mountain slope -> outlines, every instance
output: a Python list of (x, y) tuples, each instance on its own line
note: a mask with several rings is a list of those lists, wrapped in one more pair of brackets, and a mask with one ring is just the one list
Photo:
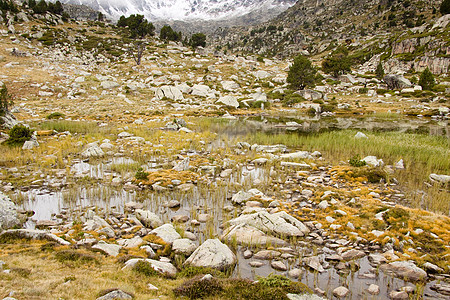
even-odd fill
[(142, 0), (129, 0), (125, 1), (115, 0), (64, 0), (60, 2), (74, 4), (83, 4), (101, 12), (111, 19), (117, 19), (122, 15), (141, 14), (151, 21), (158, 20), (223, 20), (243, 16), (256, 10), (260, 10), (263, 8), (268, 11), (272, 11), (280, 12), (295, 4), (296, 0), (245, 0), (241, 1), (237, 0)]

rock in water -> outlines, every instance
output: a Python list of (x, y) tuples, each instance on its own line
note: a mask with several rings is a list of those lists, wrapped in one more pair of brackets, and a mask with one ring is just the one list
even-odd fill
[(201, 246), (197, 248), (189, 258), (185, 261), (184, 265), (190, 265), (200, 267), (209, 267), (220, 270), (224, 270), (234, 266), (236, 262), (236, 257), (234, 253), (224, 244), (217, 239), (207, 239)]
[(144, 225), (149, 228), (156, 228), (162, 225), (163, 223), (159, 217), (159, 216), (148, 210), (137, 209), (135, 212), (136, 214), (136, 218)]
[(396, 261), (385, 265), (381, 265), (382, 269), (393, 272), (397, 277), (407, 280), (414, 281), (420, 281), (426, 279), (427, 275), (425, 271), (418, 267), (411, 261)]

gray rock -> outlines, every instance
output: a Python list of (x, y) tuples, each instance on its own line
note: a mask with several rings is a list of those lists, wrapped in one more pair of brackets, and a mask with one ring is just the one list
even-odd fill
[(446, 295), (450, 296), (450, 284), (442, 282), (439, 284), (437, 283), (432, 285), (430, 288), (444, 295)]
[(255, 196), (251, 193), (242, 191), (239, 191), (239, 192), (232, 196), (231, 202), (235, 204), (236, 204), (240, 205), (244, 203), (253, 197)]
[(95, 300), (118, 300), (133, 299), (133, 297), (131, 295), (120, 290), (114, 290), (101, 297), (99, 297)]
[(302, 236), (309, 232), (309, 231), (305, 225), (296, 219), (284, 212), (280, 212), (275, 214), (270, 214), (265, 211), (261, 211), (256, 213), (243, 215), (240, 216), (227, 222), (227, 224), (232, 225), (237, 225), (246, 224), (262, 231), (269, 234), (273, 234), (285, 237)]
[(111, 256), (112, 256), (116, 257), (119, 253), (122, 248), (122, 246), (114, 244), (109, 244), (104, 241), (99, 241), (97, 244), (92, 247), (92, 248), (101, 250), (102, 251)]
[(366, 255), (365, 252), (364, 252), (360, 250), (352, 249), (347, 251), (341, 254), (342, 258), (342, 259), (347, 261), (356, 259), (364, 257)]
[(171, 200), (170, 202), (169, 200), (168, 207), (171, 208), (175, 208), (180, 206), (180, 202), (177, 200)]
[(227, 91), (233, 92), (240, 88), (239, 84), (234, 81), (223, 81), (222, 83), (221, 81), (222, 88)]
[(297, 152), (285, 154), (282, 154), (280, 157), (283, 159), (313, 159), (313, 158), (310, 153), (311, 152), (305, 151), (297, 151)]
[(390, 299), (395, 300), (405, 300), (409, 299), (409, 298), (408, 294), (404, 291), (391, 291), (389, 294)]
[(137, 218), (142, 224), (148, 228), (155, 228), (161, 226), (163, 223), (159, 217), (154, 213), (148, 210), (136, 209), (135, 213)]
[(322, 273), (323, 272), (325, 271), (321, 264), (318, 256), (311, 256), (313, 257), (308, 257), (303, 259), (304, 263), (309, 267), (312, 269)]
[(181, 237), (175, 229), (172, 224), (165, 224), (163, 225), (158, 227), (151, 231), (150, 234), (153, 234), (157, 236), (162, 239), (165, 243), (171, 244), (176, 240), (181, 238)]
[(8, 229), (10, 230), (3, 231), (0, 235), (0, 237), (5, 237), (20, 238), (38, 240), (46, 240), (59, 243), (59, 244), (64, 245), (70, 245), (70, 242), (67, 241), (53, 234), (46, 231), (41, 230), (27, 229)]
[(333, 295), (338, 298), (342, 298), (347, 296), (348, 295), (350, 291), (346, 287), (342, 286), (338, 287), (333, 290)]
[(189, 216), (187, 215), (176, 215), (171, 217), (171, 221), (175, 223), (184, 223), (188, 221), (189, 220)]
[(225, 270), (226, 269), (234, 266), (236, 262), (236, 257), (234, 253), (228, 248), (228, 246), (222, 243), (217, 239), (208, 239), (199, 247), (195, 250), (189, 258), (185, 261), (184, 265), (191, 265), (199, 267), (209, 267), (221, 270)]
[(82, 156), (87, 158), (94, 157), (101, 157), (105, 155), (104, 151), (96, 144), (98, 143), (93, 143), (86, 145), (86, 146), (85, 150), (81, 153)]
[(282, 271), (286, 271), (287, 270), (287, 266), (281, 261), (272, 261), (271, 263), (271, 267), (276, 270)]
[(0, 231), (8, 229), (16, 226), (20, 226), (22, 222), (21, 221), (18, 214), (16, 206), (6, 195), (1, 192), (0, 193)]
[(192, 88), (191, 94), (195, 96), (206, 97), (211, 96), (212, 92), (209, 86), (199, 84), (195, 84)]
[(385, 165), (382, 159), (377, 159), (377, 157), (375, 156), (368, 156), (364, 158), (363, 157), (362, 161), (365, 161), (367, 165), (369, 165), (373, 167), (377, 167)]
[(446, 175), (430, 174), (429, 177), (431, 181), (438, 182), (444, 184), (450, 183), (450, 175)]
[(108, 89), (112, 89), (117, 87), (120, 85), (117, 82), (113, 81), (102, 81), (100, 85), (101, 85), (102, 88), (106, 90)]
[(357, 132), (354, 137), (357, 139), (368, 139), (367, 135), (365, 135), (365, 134), (361, 132)]
[(33, 139), (28, 141), (27, 141), (23, 144), (22, 149), (25, 150), (30, 150), (34, 148), (39, 147), (39, 142), (38, 144), (37, 140)]
[(221, 97), (215, 102), (223, 105), (232, 107), (237, 108), (239, 107), (239, 103), (236, 98), (236, 97), (229, 95)]
[(244, 251), (243, 255), (244, 259), (248, 259), (252, 257), (253, 256), (253, 252), (252, 251), (247, 249), (248, 250)]
[(162, 86), (156, 90), (155, 95), (158, 100), (163, 100), (161, 99), (167, 98), (173, 100), (180, 100), (184, 99), (182, 92), (177, 87), (171, 86)]
[(436, 265), (433, 264), (429, 262), (427, 262), (423, 264), (423, 268), (424, 268), (428, 271), (434, 273), (444, 273), (444, 270)]
[(125, 269), (132, 269), (139, 261), (143, 261), (149, 263), (152, 268), (153, 269), (159, 273), (163, 275), (168, 277), (173, 278), (176, 276), (177, 270), (170, 262), (164, 262), (151, 259), (142, 259), (136, 258), (138, 259), (131, 259), (126, 262), (124, 267), (122, 268)]
[(266, 260), (270, 260), (277, 257), (281, 256), (281, 252), (273, 250), (261, 250), (254, 254), (253, 258), (257, 259)]
[(172, 250), (177, 254), (183, 254), (187, 256), (191, 255), (195, 250), (197, 248), (195, 244), (190, 239), (184, 238), (182, 239), (178, 239), (173, 242), (172, 246)]
[(257, 268), (261, 267), (265, 264), (259, 261), (253, 261), (249, 263), (250, 266), (256, 268)]
[(288, 275), (289, 277), (297, 279), (297, 278), (301, 278), (303, 272), (302, 270), (298, 268), (295, 268), (291, 270), (288, 273)]
[(371, 283), (367, 290), (368, 293), (372, 295), (378, 295), (380, 293), (380, 289), (378, 285), (372, 284)]
[(400, 89), (408, 88), (412, 86), (411, 82), (402, 75), (395, 75), (387, 74), (389, 75), (385, 75), (383, 79), (386, 84), (387, 84), (389, 89)]
[(382, 265), (382, 269), (393, 272), (397, 277), (407, 280), (414, 281), (419, 281), (423, 280), (427, 278), (427, 273), (423, 270), (415, 265), (414, 261), (397, 261), (384, 265)]
[(306, 294), (287, 294), (288, 299), (293, 300), (325, 300), (325, 298), (323, 298), (317, 295), (313, 294), (308, 294), (304, 293)]

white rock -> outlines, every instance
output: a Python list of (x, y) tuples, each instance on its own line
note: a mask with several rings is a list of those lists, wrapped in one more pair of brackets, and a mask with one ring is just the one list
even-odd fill
[(116, 257), (119, 253), (120, 249), (122, 249), (122, 246), (113, 244), (109, 244), (103, 241), (99, 241), (98, 244), (94, 245), (92, 248), (101, 250), (108, 254), (108, 255)]
[(162, 86), (156, 90), (155, 95), (158, 100), (163, 100), (161, 99), (167, 98), (173, 100), (180, 100), (184, 99), (182, 92), (176, 87), (172, 86)]
[(236, 97), (229, 95), (221, 97), (215, 102), (223, 105), (232, 107), (237, 108), (239, 107), (239, 103), (236, 98)]
[(362, 161), (365, 161), (367, 165), (369, 165), (373, 167), (380, 167), (384, 165), (384, 163), (382, 159), (377, 159), (377, 157), (375, 156), (368, 156), (364, 158), (363, 157)]
[(153, 269), (159, 273), (164, 275), (168, 277), (174, 278), (176, 275), (177, 271), (175, 267), (170, 263), (168, 262), (164, 262), (151, 259), (142, 259), (136, 258), (138, 259), (131, 259), (126, 262), (124, 267), (122, 268), (125, 269), (132, 269), (139, 261), (143, 261), (149, 263), (152, 269)]
[(189, 258), (185, 261), (184, 265), (191, 265), (199, 267), (209, 267), (221, 270), (224, 270), (235, 265), (236, 261), (236, 257), (234, 253), (228, 248), (228, 246), (222, 243), (217, 239), (207, 239), (201, 246), (197, 248)]
[(336, 287), (333, 291), (333, 294), (335, 297), (342, 298), (348, 295), (349, 291), (346, 287), (341, 286), (337, 288)]
[(380, 291), (380, 290), (379, 286), (374, 284), (370, 284), (370, 285), (367, 290), (368, 292), (369, 293), (373, 295), (378, 295)]
[(357, 139), (363, 139), (361, 138), (365, 139), (368, 139), (367, 135), (365, 135), (365, 134), (361, 132), (357, 132), (354, 137)]
[(161, 226), (163, 223), (159, 217), (159, 216), (152, 212), (148, 210), (137, 209), (135, 212), (136, 216), (136, 217), (142, 224), (148, 228), (155, 228)]
[(173, 242), (172, 246), (172, 250), (177, 254), (183, 254), (187, 256), (191, 255), (195, 250), (197, 248), (195, 244), (190, 239), (184, 238), (182, 239), (178, 239)]
[(150, 232), (150, 234), (153, 234), (159, 237), (165, 242), (169, 244), (171, 244), (176, 240), (181, 238), (181, 237), (175, 229), (172, 224), (165, 224), (163, 225), (158, 227)]

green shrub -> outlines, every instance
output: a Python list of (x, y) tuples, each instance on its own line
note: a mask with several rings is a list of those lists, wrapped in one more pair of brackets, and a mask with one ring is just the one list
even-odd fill
[(410, 217), (410, 216), (409, 212), (402, 208), (398, 207), (395, 207), (390, 209), (383, 214), (383, 219), (388, 225), (393, 227), (396, 228), (403, 228), (407, 227), (408, 221)]
[(368, 94), (366, 93), (370, 90), (368, 88), (364, 87), (365, 88), (360, 88), (358, 92), (360, 93), (358, 94)]
[(327, 57), (322, 63), (322, 70), (326, 73), (331, 74), (335, 77), (337, 77), (341, 74), (344, 74), (351, 71), (352, 59), (348, 55), (348, 49), (345, 47), (339, 47), (333, 52), (331, 56)]
[(377, 78), (381, 80), (384, 76), (385, 73), (383, 67), (381, 63), (381, 60), (377, 66), (375, 73)]
[(73, 250), (65, 250), (55, 253), (55, 258), (60, 262), (69, 262), (88, 263), (98, 263), (97, 259), (93, 256), (85, 253), (81, 253)]
[(31, 139), (33, 132), (33, 131), (29, 129), (29, 128), (22, 125), (15, 125), (9, 132), (9, 139), (4, 142), (6, 145), (11, 146), (21, 146), (27, 141)]
[(185, 277), (189, 278), (202, 274), (204, 275), (209, 274), (213, 275), (215, 277), (221, 277), (219, 278), (226, 277), (224, 273), (218, 270), (210, 268), (204, 267), (186, 266), (179, 272), (177, 274), (178, 277)]
[(136, 173), (135, 176), (136, 180), (147, 180), (148, 178), (149, 173), (142, 170), (144, 169), (140, 168), (139, 168)]
[(152, 268), (151, 264), (145, 261), (141, 260), (137, 262), (133, 268), (133, 272), (134, 271), (147, 277), (160, 276), (160, 273), (159, 273)]
[(349, 160), (349, 164), (354, 167), (358, 167), (365, 166), (366, 164), (366, 162), (362, 160), (361, 159), (359, 155), (356, 155)]
[(9, 108), (12, 104), (12, 97), (9, 93), (6, 86), (4, 84), (3, 86), (0, 90), (0, 116), (3, 116), (9, 109)]
[(214, 278), (207, 280), (202, 280), (203, 276), (201, 275), (196, 277), (195, 277), (186, 281), (181, 285), (173, 290), (175, 295), (178, 297), (181, 296), (185, 296), (191, 299), (200, 299), (212, 295), (216, 295), (222, 292), (223, 288), (222, 283), (218, 280)]
[(66, 116), (63, 113), (59, 112), (55, 112), (53, 113), (52, 113), (46, 116), (48, 117), (45, 118), (50, 119), (56, 119), (63, 118)]
[(443, 0), (440, 6), (440, 11), (442, 15), (450, 14), (450, 0)]

